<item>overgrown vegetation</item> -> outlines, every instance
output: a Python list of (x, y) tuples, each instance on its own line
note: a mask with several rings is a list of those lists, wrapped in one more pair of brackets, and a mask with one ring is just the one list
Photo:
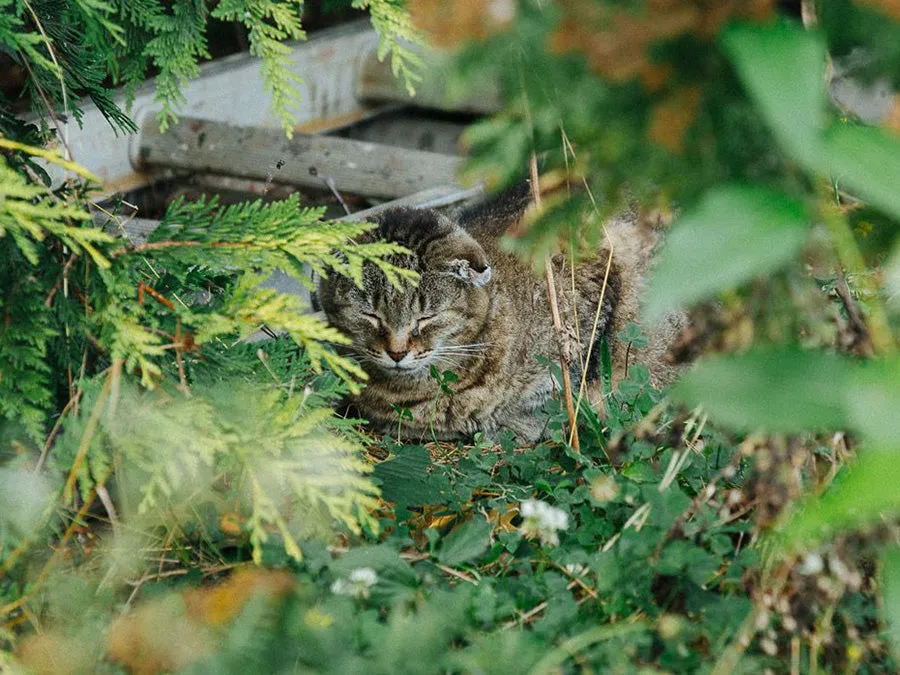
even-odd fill
[[(570, 447), (564, 404), (555, 401), (546, 414), (550, 441), (522, 448), (511, 438), (465, 446), (366, 436), (329, 407), (359, 382), (360, 370), (325, 346), (343, 338), (301, 310), (298, 299), (257, 286), (276, 266), (305, 282), (302, 266), (357, 278), (364, 262), (378, 264), (398, 283), (413, 282), (382, 262), (392, 246), (353, 244), (366, 225), (325, 222), (295, 199), (267, 206), (175, 203), (149, 241), (141, 243), (93, 228), (88, 210), (91, 177), (37, 147), (54, 133), (3, 112), (0, 221), (0, 459), (0, 666), (39, 672), (290, 671), (381, 672), (762, 672), (896, 672), (900, 600), (897, 323), (899, 143), (892, 128), (866, 126), (828, 102), (826, 85), (833, 72), (900, 81), (900, 17), (890, 1), (825, 0), (804, 26), (765, 0), (743, 3), (570, 1), (509, 3), (501, 13), (482, 1), (415, 2), (411, 13), (424, 30), (461, 47), (455, 66), (461, 78), (490, 71), (503, 84), (505, 111), (470, 128), (471, 172), (501, 185), (522, 176), (532, 152), (545, 153), (544, 178), (560, 194), (511, 246), (540, 260), (547, 251), (595, 245), (603, 216), (636, 198), (644, 209), (678, 213), (648, 295), (650, 315), (705, 301), (678, 353), (702, 359), (664, 397), (640, 365), (612, 392), (605, 358), (605, 403), (597, 412), (581, 405), (580, 448)], [(123, 133), (134, 127), (104, 86), (107, 74), (134, 86), (154, 64), (164, 124), (177, 110), (178, 85), (204, 54), (207, 11), (248, 26), (287, 128), (292, 97), (281, 40), (301, 35), (299, 3), (273, 1), (116, 3), (74, 1), (5, 3), (0, 40), (26, 67), (36, 107), (54, 120), (90, 97)], [(415, 36), (399, 3), (365, 2), (388, 44)], [(65, 167), (70, 178), (53, 190), (44, 184), (36, 155)], [(435, 372), (435, 397), (453, 395), (454, 374)], [(262, 342), (238, 341), (263, 325), (286, 336)], [(415, 60), (402, 50), (394, 72), (414, 79)], [(632, 325), (619, 337), (637, 351), (645, 341)]]

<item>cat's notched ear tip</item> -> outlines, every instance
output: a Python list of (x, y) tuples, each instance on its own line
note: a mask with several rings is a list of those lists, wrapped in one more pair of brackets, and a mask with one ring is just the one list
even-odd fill
[(487, 284), (490, 280), (492, 275), (491, 266), (484, 264), (480, 271), (468, 259), (455, 259), (450, 264), (450, 273), (454, 276), (466, 282), (471, 283), (477, 287), (481, 287)]
[(483, 287), (491, 280), (492, 272), (490, 266), (485, 266), (483, 270), (478, 271), (473, 268), (470, 273), (470, 279), (476, 287)]

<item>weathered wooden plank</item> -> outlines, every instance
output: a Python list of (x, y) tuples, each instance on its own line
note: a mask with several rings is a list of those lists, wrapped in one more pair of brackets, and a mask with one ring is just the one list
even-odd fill
[[(313, 33), (307, 42), (291, 44), (290, 70), (303, 78), (299, 88), (301, 97), (295, 110), (298, 132), (323, 132), (343, 127), (387, 110), (393, 106), (368, 105), (360, 102), (355, 95), (355, 83), (363, 58), (379, 41), (367, 19)], [(180, 112), (185, 115), (244, 125), (278, 128), (278, 120), (272, 109), (260, 73), (260, 59), (246, 54), (236, 54), (201, 66), (200, 75), (190, 81), (181, 89), (186, 101)], [(134, 167), (135, 137), (116, 134), (96, 107), (86, 103), (80, 126), (73, 122), (68, 123), (66, 131), (73, 158), (103, 180), (105, 195), (141, 187), (151, 179)], [(131, 110), (132, 117), (140, 124), (151, 123), (159, 106), (155, 101), (155, 84), (151, 81), (138, 89)], [(57, 181), (63, 176), (59, 169), (52, 165), (46, 168)], [(120, 106), (125, 107), (124, 94), (118, 94), (114, 99)]]
[(437, 55), (428, 55), (424, 80), (416, 86), (415, 96), (410, 96), (403, 82), (394, 78), (387, 60), (379, 62), (374, 47), (366, 56), (359, 69), (356, 84), (356, 94), (360, 101), (372, 103), (402, 103), (424, 108), (436, 109), (444, 111), (480, 115), (490, 115), (502, 109), (500, 90), (496, 82), (487, 81), (474, 84), (470, 90), (463, 93), (454, 92), (447, 86), (450, 79), (447, 64)]
[(460, 155), (460, 139), (466, 127), (463, 123), (425, 117), (410, 110), (385, 114), (349, 127), (334, 134), (341, 137), (377, 143), (450, 155)]
[(150, 121), (143, 127), (139, 148), (140, 164), (145, 167), (165, 167), (207, 173), (215, 173), (320, 188), (324, 181), (332, 182), (338, 191), (378, 197), (398, 197), (453, 182), (462, 162), (460, 158), (430, 152), (413, 150), (341, 138), (297, 134), (288, 140), (280, 130), (257, 127), (246, 127), (185, 117), (164, 134), (160, 133), (156, 124)]

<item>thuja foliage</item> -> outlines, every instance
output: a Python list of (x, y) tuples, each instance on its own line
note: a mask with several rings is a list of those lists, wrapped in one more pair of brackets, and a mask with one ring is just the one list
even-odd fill
[[(354, 366), (318, 346), (339, 337), (257, 282), (275, 265), (301, 278), (298, 263), (352, 276), (390, 250), (351, 247), (356, 225), (320, 225), (296, 204), (270, 207), (175, 204), (149, 243), (77, 239), (84, 200), (76, 188), (28, 193), (32, 227), (11, 215), (2, 260), (6, 344), (17, 382), (30, 383), (9, 413), (32, 434), (12, 434), (0, 478), (0, 639), (17, 651), (8, 666), (72, 672), (581, 672), (896, 672), (900, 587), (898, 503), (896, 303), (880, 277), (897, 278), (895, 175), (900, 175), (900, 145), (890, 127), (869, 127), (828, 101), (826, 84), (834, 75), (899, 80), (897, 9), (889, 2), (824, 1), (806, 27), (768, 2), (558, 0), (417, 2), (412, 15), (443, 44), (458, 44), (458, 75), (496, 76), (503, 90), (504, 111), (469, 130), (473, 174), (499, 185), (519, 178), (532, 152), (541, 153), (548, 209), (509, 245), (522, 252), (570, 251), (602, 237), (601, 217), (637, 199), (644, 212), (676, 216), (647, 298), (650, 315), (703, 301), (680, 355), (721, 352), (698, 362), (668, 393), (656, 391), (638, 365), (612, 391), (607, 348), (600, 357), (606, 394), (597, 410), (581, 405), (580, 447), (571, 447), (563, 405), (553, 401), (545, 412), (549, 441), (525, 449), (508, 437), (459, 446), (406, 438), (366, 442), (382, 501), (376, 503), (351, 423), (321, 411), (353, 385)], [(264, 323), (293, 337), (259, 344), (234, 341)], [(616, 337), (635, 351), (646, 343), (636, 325)], [(436, 373), (434, 397), (452, 395), (452, 373)], [(10, 154), (8, 167), (21, 177), (26, 157)]]
[[(297, 86), (300, 78), (289, 69), (290, 47), (285, 42), (306, 38), (301, 23), (304, 2), (296, 0), (222, 0), (213, 4), (200, 0), (28, 0), (3, 0), (0, 4), (0, 41), (28, 72), (27, 87), (33, 102), (53, 107), (59, 114), (80, 117), (82, 101), (91, 100), (110, 122), (113, 127), (125, 133), (137, 130), (133, 121), (114, 103), (107, 79), (123, 87), (129, 101), (151, 71), (155, 71), (158, 118), (162, 129), (175, 119), (182, 100), (181, 86), (199, 73), (199, 62), (209, 58), (207, 36), (210, 19), (239, 23), (246, 29), (251, 53), (260, 57), (264, 84), (287, 135), (292, 131), (292, 110), (299, 97)], [(379, 58), (391, 53), (393, 71), (402, 75), (411, 90), (416, 80), (417, 57), (407, 46), (420, 40), (401, 7), (393, 0), (354, 1), (353, 6), (368, 11), (381, 37)], [(0, 123), (0, 131), (11, 136), (19, 121), (4, 118)]]
[[(130, 239), (115, 217), (98, 227), (92, 202), (99, 181), (75, 163), (39, 145), (52, 137), (67, 152), (64, 124), (77, 122), (87, 98), (103, 112), (117, 133), (137, 129), (115, 102), (107, 80), (124, 83), (128, 93), (155, 68), (162, 126), (176, 113), (181, 85), (205, 55), (208, 17), (239, 20), (247, 27), (252, 50), (261, 56), (263, 75), (287, 131), (292, 121), (288, 105), (295, 97), (284, 40), (300, 37), (301, 2), (203, 2), (3, 2), (0, 43), (26, 72), (26, 91), (41, 124), (27, 123), (4, 102), (0, 123), (0, 377), (0, 607), (3, 647), (9, 647), (16, 614), (42, 593), (49, 574), (63, 560), (92, 566), (87, 548), (71, 560), (66, 549), (93, 509), (102, 504), (114, 534), (107, 580), (117, 587), (138, 568), (147, 546), (185, 546), (198, 560), (222, 543), (210, 540), (210, 525), (224, 527), (244, 545), (247, 558), (262, 563), (267, 546), (298, 562), (304, 554), (298, 541), (330, 535), (335, 526), (357, 534), (379, 528), (372, 514), (378, 492), (370, 477), (355, 422), (334, 417), (335, 401), (360, 387), (365, 373), (331, 347), (348, 339), (310, 313), (299, 297), (276, 292), (264, 283), (277, 268), (310, 288), (309, 272), (345, 275), (360, 283), (363, 264), (376, 264), (397, 285), (416, 280), (383, 260), (404, 250), (390, 243), (355, 244), (370, 224), (322, 221), (323, 209), (303, 207), (296, 196), (268, 207), (259, 202), (222, 207), (215, 200), (173, 204), (147, 242)], [(415, 37), (394, 6), (368, 2), (388, 46), (401, 37)], [(45, 163), (55, 164), (64, 174), (63, 184), (51, 187)], [(278, 339), (251, 345), (261, 328)]]

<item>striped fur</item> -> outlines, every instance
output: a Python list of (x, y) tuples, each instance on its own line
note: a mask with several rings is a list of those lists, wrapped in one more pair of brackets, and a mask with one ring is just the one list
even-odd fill
[[(392, 261), (422, 274), (417, 288), (394, 289), (374, 266), (366, 266), (362, 289), (336, 275), (321, 281), (318, 298), (330, 322), (354, 340), (347, 350), (369, 374), (368, 386), (351, 402), (362, 416), (381, 429), (398, 429), (398, 409), (409, 409), (413, 420), (403, 420), (406, 437), (454, 439), (482, 431), (490, 437), (507, 428), (523, 440), (535, 441), (543, 435), (543, 418), (538, 412), (552, 394), (554, 385), (545, 361), (558, 359), (558, 348), (550, 317), (545, 282), (499, 245), (500, 235), (520, 220), (529, 201), (521, 188), (460, 215), (458, 223), (434, 210), (404, 208), (384, 211), (372, 236), (398, 242), (410, 249), (412, 254)], [(608, 224), (615, 251), (608, 275), (609, 247), (571, 270), (562, 255), (552, 261), (559, 284), (560, 311), (573, 339), (573, 380), (580, 383), (582, 364), (590, 350), (586, 379), (593, 386), (599, 378), (599, 341), (605, 336), (613, 347), (614, 375), (621, 356), (613, 339), (614, 333), (637, 316), (637, 302), (655, 240), (637, 231), (634, 217)], [(450, 385), (454, 394), (441, 393), (430, 372), (432, 365), (440, 371), (453, 370), (460, 378)], [(668, 325), (651, 346), (652, 360), (658, 360), (673, 337)], [(672, 375), (663, 365), (648, 362), (662, 371), (658, 382)]]

